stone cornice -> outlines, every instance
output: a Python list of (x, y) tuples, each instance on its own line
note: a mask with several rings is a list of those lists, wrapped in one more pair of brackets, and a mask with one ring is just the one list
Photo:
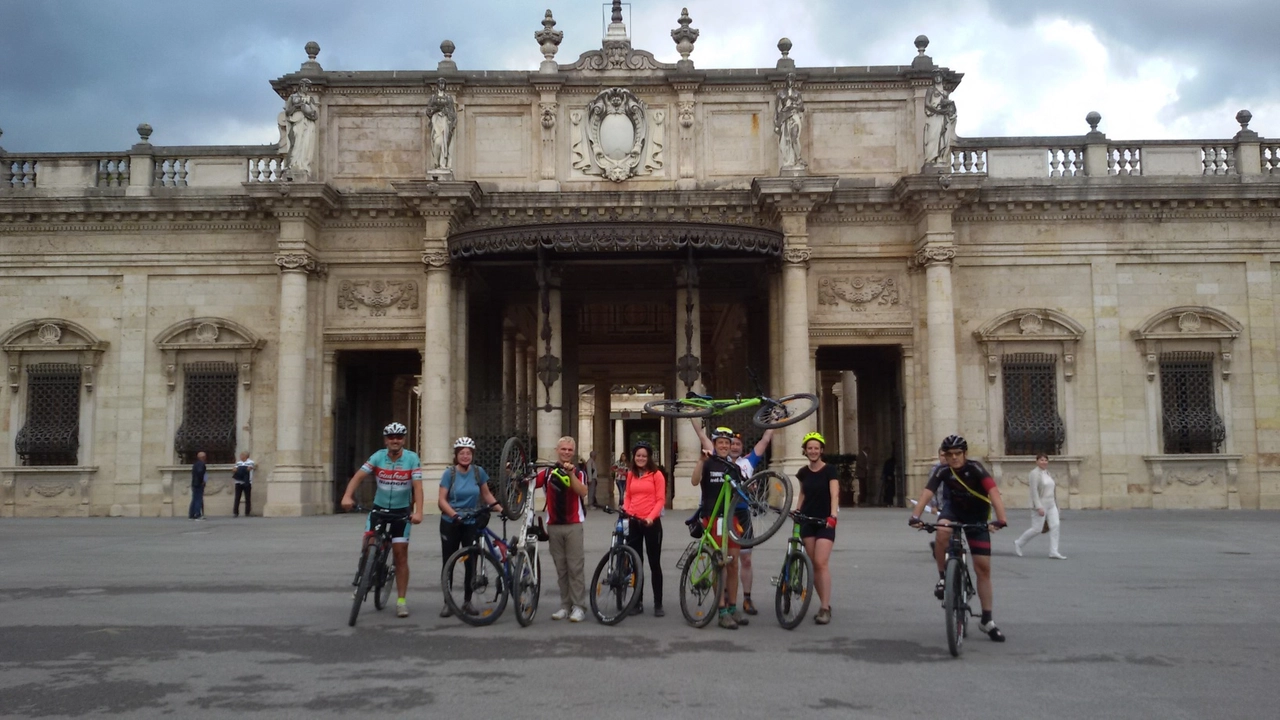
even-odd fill
[(833, 176), (798, 176), (796, 177), (759, 177), (752, 180), (751, 195), (754, 204), (769, 208), (778, 213), (807, 213), (830, 198), (840, 178)]
[(418, 180), (392, 183), (397, 195), (403, 204), (415, 213), (424, 217), (444, 217), (458, 219), (470, 212), (482, 202), (483, 194), (478, 183), (469, 181)]
[(926, 173), (901, 177), (892, 189), (893, 196), (905, 208), (909, 215), (916, 216), (928, 212), (952, 212), (976, 199), (986, 177), (977, 175), (957, 175)]
[(341, 204), (341, 196), (339, 192), (326, 183), (308, 183), (279, 182), (275, 183), (243, 183), (246, 193), (265, 211), (270, 213), (278, 219), (300, 219), (309, 220), (318, 224)]

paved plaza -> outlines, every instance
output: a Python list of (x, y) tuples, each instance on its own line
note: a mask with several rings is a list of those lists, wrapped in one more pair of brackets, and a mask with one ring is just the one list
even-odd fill
[[(516, 717), (667, 718), (699, 717), (1210, 718), (1275, 716), (1271, 687), (1278, 667), (1280, 555), (1268, 551), (1279, 514), (1268, 512), (1066, 512), (1063, 518), (1063, 562), (1049, 560), (1043, 538), (1031, 543), (1024, 558), (1013, 557), (1011, 545), (1027, 514), (1015, 512), (1016, 526), (995, 536), (996, 618), (1010, 640), (1002, 646), (975, 635), (959, 660), (949, 656), (924, 535), (906, 528), (907, 511), (863, 510), (843, 513), (833, 561), (835, 591), (833, 624), (820, 628), (809, 618), (793, 632), (780, 629), (773, 618), (770, 579), (782, 557), (782, 532), (756, 551), (756, 597), (764, 611), (742, 630), (690, 629), (679, 614), (675, 562), (688, 539), (676, 513), (668, 521), (665, 557), (667, 618), (631, 617), (616, 627), (550, 621), (559, 597), (549, 562), (541, 609), (532, 627), (520, 628), (510, 610), (492, 627), (475, 629), (440, 617), (439, 554), (435, 516), (413, 531), (410, 619), (367, 605), (355, 629), (346, 624), (361, 517), (233, 520), (76, 519), (0, 520), (0, 715), (20, 717), (327, 717), (350, 716), (484, 718)], [(594, 512), (588, 517), (588, 575), (607, 544), (609, 521)]]

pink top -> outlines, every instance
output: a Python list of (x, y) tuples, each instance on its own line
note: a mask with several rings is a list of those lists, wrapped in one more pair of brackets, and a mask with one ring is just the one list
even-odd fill
[(666, 483), (664, 475), (656, 470), (637, 476), (629, 470), (627, 474), (626, 489), (623, 510), (633, 516), (651, 521), (659, 517), (664, 509), (666, 497)]

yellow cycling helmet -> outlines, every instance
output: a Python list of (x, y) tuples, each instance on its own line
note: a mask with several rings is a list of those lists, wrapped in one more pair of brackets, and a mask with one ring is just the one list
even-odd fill
[(728, 439), (732, 439), (734, 434), (731, 428), (721, 426), (714, 429), (711, 435), (713, 440), (723, 438)]
[(817, 432), (809, 432), (802, 439), (802, 450), (810, 440), (817, 440), (825, 449), (825, 439), (821, 433)]

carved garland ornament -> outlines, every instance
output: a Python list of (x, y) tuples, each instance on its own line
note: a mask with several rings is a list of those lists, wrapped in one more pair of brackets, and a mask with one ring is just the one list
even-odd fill
[(849, 278), (824, 278), (819, 282), (818, 301), (820, 305), (839, 305), (839, 300), (846, 300), (855, 311), (862, 312), (866, 310), (866, 306), (875, 300), (878, 306), (887, 307), (899, 304), (899, 292), (895, 281), (892, 277), (882, 276), (857, 276)]
[(648, 126), (647, 107), (630, 90), (614, 87), (602, 91), (587, 105), (586, 133), (591, 155), (600, 174), (613, 182), (622, 182), (641, 172), (648, 140), (647, 135)]
[(402, 310), (418, 309), (418, 283), (410, 281), (354, 280), (356, 281), (343, 281), (339, 284), (337, 302), (338, 308), (345, 310), (358, 310), (360, 306), (369, 308), (371, 318), (386, 316), (388, 308), (393, 307)]

